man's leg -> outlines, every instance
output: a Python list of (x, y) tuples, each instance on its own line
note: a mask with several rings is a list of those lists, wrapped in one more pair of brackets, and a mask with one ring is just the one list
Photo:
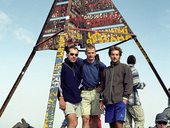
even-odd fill
[(109, 123), (110, 128), (114, 128), (114, 124), (115, 126), (114, 122), (115, 118), (114, 113), (114, 104), (108, 104), (110, 105), (106, 105), (105, 108), (105, 122), (108, 123)]
[[(125, 128), (132, 128), (132, 117), (133, 113), (131, 109), (132, 109), (132, 107), (128, 105), (127, 104), (126, 117)], [(132, 113), (131, 114), (131, 112), (132, 112)]]
[(82, 91), (81, 94), (82, 99), (81, 104), (82, 119), (82, 128), (89, 128), (90, 126), (90, 122), (89, 124), (90, 120), (90, 116), (91, 104), (91, 91)]
[(102, 127), (101, 118), (100, 120), (101, 115), (99, 113), (98, 118), (98, 128), (102, 128)]
[(68, 122), (67, 127), (68, 128), (76, 128), (77, 124), (78, 124), (77, 113), (78, 104), (74, 104), (67, 102), (66, 103), (66, 108), (64, 112), (66, 116)]
[(123, 126), (124, 122), (120, 121), (116, 121), (118, 122), (115, 122), (115, 127), (113, 128), (123, 128)]
[(88, 115), (83, 115), (82, 118), (82, 123), (83, 121), (82, 128), (90, 128), (90, 116)]
[(67, 120), (68, 120), (68, 124), (67, 127), (70, 128), (76, 128), (76, 127), (78, 123), (76, 114), (70, 114), (66, 116)]
[(90, 118), (90, 128), (98, 128), (98, 115), (91, 115)]
[(91, 105), (91, 109), (90, 122), (90, 128), (98, 128), (98, 115), (100, 114), (99, 101), (99, 93), (96, 92), (96, 89), (93, 89), (95, 90), (91, 91), (92, 96), (91, 94), (92, 98)]
[(134, 105), (136, 106), (132, 106), (134, 112), (134, 116), (133, 119), (134, 117), (135, 128), (144, 128), (144, 113), (143, 109), (141, 105)]
[(121, 101), (119, 102), (114, 105), (115, 113), (114, 112), (115, 116), (115, 121), (114, 119), (115, 123), (115, 128), (123, 128), (124, 123), (126, 118), (126, 104), (123, 102)]

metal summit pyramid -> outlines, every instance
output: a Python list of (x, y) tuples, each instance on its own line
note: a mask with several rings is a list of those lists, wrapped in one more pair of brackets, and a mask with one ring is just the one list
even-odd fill
[(58, 88), (60, 83), (60, 77), (61, 67), (63, 59), (64, 53), (64, 47), (72, 45), (77, 45), (83, 48), (89, 43), (94, 45), (99, 44), (111, 42), (113, 43), (116, 42), (123, 43), (129, 40), (133, 39), (138, 47), (141, 51), (160, 83), (168, 97), (170, 97), (167, 89), (156, 70), (148, 56), (136, 37), (118, 10), (115, 6), (112, 0), (54, 0), (52, 6), (42, 29), (34, 48), (29, 57), (18, 77), (5, 101), (0, 110), (0, 116), (1, 116), (11, 98), (15, 91), (33, 58), (36, 52), (42, 50), (57, 50), (56, 59), (52, 79), (47, 108), (45, 117), (44, 128), (52, 128), (53, 126), (54, 116), (58, 92)]

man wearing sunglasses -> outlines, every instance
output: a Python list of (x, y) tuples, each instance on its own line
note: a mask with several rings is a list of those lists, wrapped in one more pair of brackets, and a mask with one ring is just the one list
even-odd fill
[(80, 70), (82, 59), (78, 59), (78, 48), (74, 46), (71, 46), (66, 49), (66, 55), (67, 57), (62, 65), (61, 76), (61, 85), (59, 88), (59, 103), (60, 109), (64, 110), (65, 116), (68, 122), (67, 124), (67, 128), (76, 128), (78, 123), (78, 118), (81, 114), (80, 107), (81, 98), (80, 93), (80, 89), (78, 88), (80, 84), (81, 79)]

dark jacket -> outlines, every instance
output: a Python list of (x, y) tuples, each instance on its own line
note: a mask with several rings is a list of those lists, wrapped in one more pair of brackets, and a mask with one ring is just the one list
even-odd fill
[(128, 98), (131, 93), (132, 93), (133, 87), (133, 82), (132, 73), (128, 65), (118, 62), (116, 63), (111, 63), (111, 65), (105, 69), (102, 78), (102, 85), (103, 91), (104, 103), (107, 104), (111, 104), (116, 103), (123, 100), (121, 99), (124, 97)]
[(75, 104), (75, 103), (79, 103), (81, 101), (80, 90), (78, 87), (79, 87), (81, 80), (80, 68), (83, 61), (80, 59), (78, 59), (75, 63), (71, 63), (68, 59), (65, 59), (65, 61), (62, 65), (61, 76), (61, 89), (62, 89), (60, 93), (62, 93), (63, 96), (65, 101), (68, 102)]

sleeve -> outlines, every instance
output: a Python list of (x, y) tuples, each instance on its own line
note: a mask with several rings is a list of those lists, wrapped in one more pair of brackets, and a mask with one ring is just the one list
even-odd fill
[(125, 70), (124, 79), (124, 90), (123, 97), (128, 98), (130, 97), (128, 96), (132, 93), (133, 89), (133, 79), (131, 70), (129, 66), (126, 66)]
[(139, 82), (138, 84), (133, 87), (136, 89), (142, 89), (146, 86), (144, 82)]
[(105, 71), (106, 73), (105, 69), (101, 74), (101, 85), (100, 85), (102, 89), (102, 93), (104, 91), (105, 87)]
[(100, 61), (99, 65), (100, 71), (101, 72), (105, 71), (103, 70), (106, 69), (106, 65)]
[(105, 88), (105, 69), (101, 74), (101, 83), (100, 84), (102, 85), (100, 85), (102, 89), (100, 95), (100, 101), (104, 100), (103, 99), (103, 92)]
[(106, 68), (106, 65), (100, 61), (99, 62), (99, 68), (98, 66), (99, 70), (99, 84), (101, 84), (101, 81), (103, 73)]
[(78, 57), (76, 63), (79, 68), (81, 68), (81, 66), (83, 63), (83, 59)]
[(140, 82), (140, 79), (139, 74), (136, 68), (134, 66), (133, 70), (131, 67), (133, 79), (133, 85), (134, 87), (132, 88), (137, 89), (143, 89), (145, 87), (145, 83), (144, 82)]

